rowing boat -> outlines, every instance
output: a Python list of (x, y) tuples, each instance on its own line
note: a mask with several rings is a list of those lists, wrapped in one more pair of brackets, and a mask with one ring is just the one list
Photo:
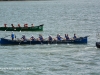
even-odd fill
[(25, 26), (27, 27), (19, 27), (21, 26), (17, 27), (13, 27), (15, 26), (9, 27), (4, 26), (6, 27), (0, 27), (0, 31), (43, 31), (43, 25), (45, 24), (42, 24), (38, 26), (33, 26), (29, 27)]
[(50, 41), (46, 40), (42, 41), (34, 40), (36, 41), (27, 40), (23, 41), (18, 39), (16, 40), (7, 39), (3, 38), (0, 39), (0, 44), (3, 45), (21, 45), (26, 44), (30, 45), (33, 44), (31, 45), (40, 44), (87, 44), (87, 37), (89, 36), (87, 36), (83, 37), (77, 38), (73, 40), (74, 39), (70, 40), (66, 40), (56, 41), (58, 40)]

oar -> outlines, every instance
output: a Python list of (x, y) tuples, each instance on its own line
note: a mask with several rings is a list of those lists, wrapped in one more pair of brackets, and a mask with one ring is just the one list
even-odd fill
[(89, 37), (90, 35), (83, 37), (79, 37), (79, 39), (82, 38)]
[(89, 37), (90, 35), (86, 36), (84, 37)]
[(23, 28), (21, 28), (20, 33), (22, 29)]
[(5, 35), (7, 36), (3, 37), (4, 38), (8, 37), (9, 36), (11, 35)]
[(7, 28), (5, 31), (7, 31), (8, 27)]

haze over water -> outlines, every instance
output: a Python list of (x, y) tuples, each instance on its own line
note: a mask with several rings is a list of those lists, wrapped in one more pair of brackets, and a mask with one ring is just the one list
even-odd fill
[[(65, 0), (63, 1), (11, 1), (7, 2), (3, 1), (0, 2), (0, 26), (3, 26), (4, 23), (8, 24), (8, 26), (11, 26), (12, 22), (16, 27), (20, 23), (22, 27), (25, 23), (28, 23), (30, 27), (32, 23), (36, 25), (44, 24), (44, 31), (42, 32), (18, 32), (14, 32), (17, 36), (17, 38), (21, 38), (22, 34), (25, 34), (27, 38), (30, 38), (33, 34), (37, 39), (39, 34), (41, 34), (46, 38), (49, 36), (47, 35), (51, 35), (55, 38), (57, 34), (59, 34), (64, 37), (64, 33), (68, 34), (71, 38), (75, 32), (78, 37), (83, 36), (89, 36), (88, 40), (88, 44), (84, 45), (84, 44), (80, 45), (70, 44), (65, 45), (67, 44), (56, 45), (58, 44), (50, 45), (17, 45), (11, 46), (13, 45), (7, 46), (0, 46), (0, 74), (3, 75), (99, 75), (100, 73), (100, 49), (95, 48), (95, 42), (97, 41), (96, 37), (97, 29), (100, 28), (100, 1), (98, 0), (71, 0)], [(4, 37), (7, 35), (11, 34), (11, 32), (5, 31), (0, 31), (0, 37)], [(11, 37), (6, 37), (9, 38)]]

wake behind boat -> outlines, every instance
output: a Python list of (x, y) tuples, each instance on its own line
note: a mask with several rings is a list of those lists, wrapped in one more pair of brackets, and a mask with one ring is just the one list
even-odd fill
[(0, 27), (0, 31), (43, 31), (43, 25), (45, 24), (38, 25), (40, 26), (34, 26), (32, 23), (30, 27), (28, 27), (28, 24), (24, 24), (24, 26), (22, 28), (19, 23), (17, 27), (15, 27), (12, 23), (11, 26), (13, 27), (7, 27), (7, 24), (4, 24), (4, 27)]
[(61, 41), (57, 40), (50, 41), (48, 40), (42, 40), (44, 41), (37, 40), (31, 41), (33, 40), (27, 40), (23, 41), (18, 39), (14, 40), (2, 38), (0, 40), (0, 44), (3, 45), (25, 45), (25, 44), (29, 45), (42, 44), (87, 44), (87, 37), (89, 36), (84, 36), (86, 37), (82, 37), (74, 39), (64, 40), (59, 40)]

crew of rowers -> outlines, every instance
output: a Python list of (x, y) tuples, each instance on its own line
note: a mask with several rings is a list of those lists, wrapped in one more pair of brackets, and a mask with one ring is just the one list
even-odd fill
[[(54, 38), (50, 35), (49, 34), (48, 41), (52, 41), (57, 40), (55, 41), (68, 40), (73, 40), (77, 38), (75, 33), (73, 38), (69, 38), (68, 33), (67, 35), (66, 33), (64, 38), (59, 35), (61, 34), (57, 34), (56, 38)], [(37, 38), (34, 38), (33, 34), (30, 39), (32, 41), (36, 41), (36, 40), (40, 41), (44, 41), (45, 40), (41, 34), (38, 35), (40, 36), (36, 39)], [(11, 37), (13, 41), (15, 37), (16, 40), (16, 36), (13, 31), (12, 32)], [(26, 35), (22, 35), (21, 40), (23, 41), (27, 40), (25, 36)]]
[[(24, 27), (28, 27), (28, 24), (24, 24)], [(7, 27), (7, 24), (4, 24), (4, 27)], [(11, 25), (14, 29), (15, 26), (12, 24)], [(31, 27), (34, 27), (34, 24), (31, 24)], [(21, 27), (19, 23), (18, 26), (19, 27)]]
[[(47, 40), (50, 41), (54, 41), (54, 40), (58, 41), (65, 40), (73, 40), (77, 38), (75, 33), (73, 38), (69, 38), (68, 34), (65, 34), (65, 38), (63, 38), (59, 35), (61, 34), (57, 34), (57, 37), (55, 38), (53, 38), (50, 34)], [(36, 41), (36, 40), (40, 41), (44, 41), (45, 40), (41, 34), (40, 33), (38, 38), (34, 38), (33, 34), (30, 39), (32, 41)], [(21, 40), (25, 41), (26, 40), (27, 40), (25, 36), (26, 35), (22, 35)]]

